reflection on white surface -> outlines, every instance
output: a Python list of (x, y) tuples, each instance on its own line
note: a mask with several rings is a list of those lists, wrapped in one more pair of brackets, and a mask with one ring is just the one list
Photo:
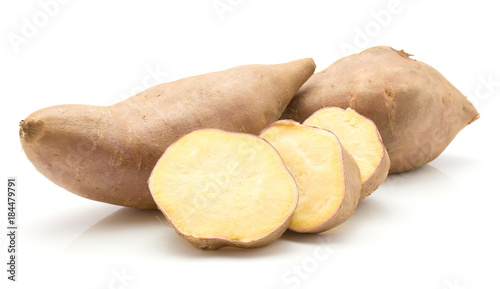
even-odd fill
[[(302, 234), (287, 232), (277, 241), (266, 247), (250, 250), (226, 248), (216, 251), (203, 251), (195, 248), (174, 232), (159, 211), (125, 208), (95, 203), (69, 196), (67, 198), (78, 203), (69, 208), (59, 208), (47, 216), (47, 210), (39, 210), (41, 217), (32, 224), (27, 222), (21, 238), (29, 238), (29, 243), (25, 243), (24, 256), (29, 256), (31, 262), (23, 266), (23, 273), (48, 284), (67, 284), (77, 279), (82, 288), (108, 288), (109, 284), (121, 289), (118, 276), (123, 275), (124, 288), (142, 288), (147, 285), (156, 286), (166, 278), (177, 284), (201, 285), (207, 283), (228, 286), (243, 283), (248, 288), (262, 285), (261, 280), (266, 280), (267, 288), (310, 288), (334, 279), (345, 288), (362, 288), (373, 282), (395, 288), (416, 276), (426, 276), (412, 281), (423, 289), (428, 284), (435, 289), (448, 280), (466, 281), (463, 276), (470, 276), (475, 280), (493, 272), (494, 266), (483, 268), (475, 265), (487, 262), (492, 251), (500, 240), (488, 221), (497, 216), (494, 203), (470, 197), (484, 195), (484, 190), (472, 192), (447, 174), (460, 175), (465, 169), (458, 159), (437, 164), (446, 168), (446, 173), (430, 164), (410, 172), (389, 176), (379, 189), (361, 203), (354, 214), (343, 224), (322, 234)], [(46, 272), (45, 266), (57, 268), (62, 276), (55, 282)], [(479, 205), (483, 208), (469, 215), (470, 209)], [(472, 163), (466, 170), (474, 170)], [(365, 278), (359, 278), (360, 271)], [(80, 276), (90, 276), (87, 280)]]
[[(380, 230), (379, 225), (390, 220), (389, 225), (404, 219), (408, 215), (404, 211), (404, 206), (415, 206), (425, 196), (432, 198), (445, 198), (454, 192), (460, 192), (460, 189), (453, 179), (431, 165), (427, 165), (418, 169), (404, 173), (389, 175), (385, 182), (372, 194), (359, 204), (354, 214), (345, 222), (339, 226), (328, 231), (322, 234), (332, 235), (338, 243), (344, 242), (352, 242), (352, 237), (370, 230)], [(313, 242), (317, 235), (307, 235), (288, 232), (282, 237), (285, 239), (300, 242)], [(380, 234), (371, 236), (376, 239)], [(426, 208), (425, 204), (422, 208)]]
[(419, 204), (428, 211), (431, 204), (425, 204), (424, 197), (428, 196), (434, 199), (446, 198), (455, 193), (459, 193), (460, 189), (452, 179), (429, 164), (419, 169), (410, 172), (394, 175), (390, 175), (380, 188), (360, 204), (354, 214), (343, 224), (322, 234), (301, 234), (288, 231), (277, 241), (266, 247), (254, 250), (246, 250), (230, 248), (224, 248), (216, 252), (204, 251), (195, 248), (174, 232), (161, 212), (154, 210), (141, 210), (129, 208), (122, 208), (105, 217), (82, 233), (68, 245), (64, 252), (67, 257), (76, 257), (91, 258), (95, 256), (106, 256), (116, 258), (168, 258), (172, 257), (185, 258), (209, 256), (226, 257), (248, 257), (269, 256), (285, 254), (296, 245), (315, 245), (319, 243), (334, 246), (345, 246), (362, 240), (355, 237), (373, 231), (379, 231), (371, 237), (373, 241), (381, 237), (380, 224), (390, 218), (392, 222), (382, 228), (386, 230), (399, 229), (389, 225), (400, 224), (403, 220), (412, 217), (401, 211), (406, 206), (399, 200), (404, 199), (413, 206)]
[[(134, 255), (140, 256), (148, 253), (149, 249), (156, 244), (154, 240), (160, 240), (165, 238), (164, 231), (172, 228), (165, 228), (167, 222), (159, 211), (151, 210), (141, 210), (130, 208), (122, 208), (105, 217), (79, 235), (76, 239), (72, 241), (64, 251), (65, 255), (73, 257), (79, 256), (84, 257), (107, 256), (115, 258), (123, 256), (125, 251), (128, 258)], [(163, 225), (160, 220), (165, 223)]]
[(254, 258), (260, 256), (274, 256), (278, 254), (286, 254), (286, 244), (279, 244), (275, 243), (257, 250), (245, 250), (227, 247), (216, 251), (205, 251), (195, 248), (182, 238), (176, 234), (160, 211), (150, 210), (140, 210), (128, 208), (122, 208), (107, 216), (85, 231), (72, 242), (65, 250), (66, 257), (73, 257), (92, 258), (96, 256), (103, 256), (117, 258), (129, 258), (147, 259), (156, 258), (160, 260), (175, 257), (181, 258), (214, 257), (247, 257)]
[[(470, 178), (456, 179), (466, 171), (473, 171), (476, 164), (460, 158), (445, 160), (410, 172), (389, 176), (379, 189), (361, 203), (353, 215), (343, 224), (322, 234), (301, 234), (287, 231), (279, 240), (265, 247), (252, 250), (225, 248), (216, 251), (204, 251), (197, 249), (175, 233), (160, 211), (124, 208), (91, 202), (68, 195), (63, 195), (75, 202), (72, 206), (53, 209), (37, 208), (40, 217), (25, 223), (25, 231), (21, 231), (21, 240), (28, 240), (24, 244), (24, 256), (29, 256), (30, 263), (23, 266), (23, 273), (48, 284), (67, 284), (75, 280), (84, 288), (142, 288), (147, 285), (156, 286), (166, 278), (177, 284), (201, 285), (207, 283), (229, 286), (242, 283), (248, 288), (262, 286), (261, 280), (266, 280), (267, 288), (312, 288), (334, 279), (345, 288), (362, 288), (373, 282), (395, 288), (417, 276), (426, 276), (412, 281), (420, 287), (443, 288), (439, 285), (456, 280), (462, 285), (468, 280), (462, 276), (473, 276), (474, 281), (491, 272), (495, 266), (484, 268), (475, 265), (487, 262), (490, 254), (500, 240), (488, 221), (497, 216), (494, 203), (471, 197), (492, 193), (483, 189), (470, 192)], [(55, 282), (46, 272), (45, 266), (57, 268), (63, 275)], [(470, 209), (481, 205), (481, 210), (474, 210), (474, 214), (469, 214)], [(80, 276), (90, 276), (87, 280)]]

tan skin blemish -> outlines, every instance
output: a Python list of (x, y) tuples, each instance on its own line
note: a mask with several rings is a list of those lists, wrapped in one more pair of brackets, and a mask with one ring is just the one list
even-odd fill
[(389, 110), (389, 115), (388, 113), (389, 119), (389, 129), (391, 133), (394, 133), (395, 129), (395, 122), (396, 114), (394, 96), (394, 91), (392, 87), (391, 86), (389, 90), (386, 86), (384, 89), (385, 94), (384, 94), (387, 100), (386, 102), (386, 106)]
[(348, 103), (350, 108), (355, 109), (355, 95), (352, 91), (351, 89), (349, 92), (349, 101)]

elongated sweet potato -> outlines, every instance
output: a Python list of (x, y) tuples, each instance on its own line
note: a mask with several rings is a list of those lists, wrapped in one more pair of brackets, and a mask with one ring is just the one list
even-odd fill
[(104, 202), (131, 207), (152, 209), (157, 208), (148, 189), (147, 181), (155, 164), (168, 146), (187, 133), (202, 128), (215, 128), (239, 132), (258, 133), (269, 124), (278, 119), (297, 90), (314, 72), (315, 66), (312, 59), (304, 59), (277, 65), (249, 65), (187, 78), (155, 86), (117, 104), (105, 107), (86, 105), (62, 105), (46, 108), (33, 113), (20, 123), (20, 140), (25, 153), (36, 169), (56, 184), (82, 197)]
[(303, 125), (291, 120), (283, 120), (274, 123), (261, 132), (260, 136), (268, 141), (277, 149), (296, 181), (299, 188), (299, 202), (292, 218), (289, 229), (300, 233), (319, 233), (330, 229), (342, 223), (350, 217), (355, 210), (360, 199), (361, 187), (360, 173), (356, 162), (350, 154), (344, 149), (339, 140), (332, 132), (319, 128)]
[(305, 120), (303, 124), (321, 128), (331, 131), (338, 137), (343, 146), (354, 158), (360, 170), (362, 186), (361, 189), (361, 201), (378, 188), (386, 178), (388, 174), (390, 166), (390, 162), (388, 154), (383, 144), (379, 133), (376, 126), (372, 121), (349, 108), (345, 110), (335, 107), (328, 107), (319, 110)]
[(298, 92), (287, 108), (282, 118), (290, 118), (302, 122), (316, 111), (324, 107), (333, 106), (345, 109), (349, 107), (374, 121), (379, 130), (391, 160), (390, 173), (402, 172), (417, 168), (435, 159), (448, 145), (460, 130), (478, 118), (479, 114), (467, 98), (436, 70), (428, 65), (410, 58), (411, 55), (403, 51), (398, 51), (390, 47), (380, 46), (367, 49), (360, 53), (342, 58), (323, 71), (312, 76)]
[(203, 249), (218, 249), (225, 246), (252, 248), (266, 245), (280, 237), (287, 228), (298, 201), (298, 190), (294, 179), (286, 167), (277, 151), (268, 143), (258, 136), (248, 134), (227, 132), (214, 129), (201, 129), (184, 136), (167, 149), (154, 168), (149, 181), (149, 186), (154, 199), (160, 209), (178, 233), (196, 247)]

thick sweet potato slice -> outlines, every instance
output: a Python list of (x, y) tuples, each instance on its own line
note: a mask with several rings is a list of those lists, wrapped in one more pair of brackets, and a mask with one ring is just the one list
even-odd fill
[(257, 136), (248, 134), (227, 132), (215, 129), (201, 129), (193, 132), (183, 137), (169, 147), (155, 166), (149, 180), (149, 185), (153, 198), (160, 209), (179, 234), (185, 238), (194, 246), (203, 249), (216, 249), (226, 246), (249, 248), (264, 246), (280, 237), (288, 226), (298, 201), (298, 190), (295, 182), (278, 153), (268, 142)]
[(344, 110), (340, 108), (331, 107), (319, 110), (307, 119), (303, 124), (322, 128), (331, 131), (337, 136), (344, 147), (353, 157), (358, 165), (361, 175), (362, 188), (361, 191), (361, 200), (376, 190), (379, 186), (386, 178), (388, 174), (390, 166), (390, 162), (388, 154), (384, 146), (376, 125), (369, 119), (357, 113), (351, 109)]
[(277, 149), (296, 181), (299, 188), (299, 202), (289, 227), (290, 230), (307, 233), (316, 233), (328, 230), (342, 223), (354, 212), (360, 198), (361, 183), (359, 170), (356, 163), (349, 153), (344, 149), (336, 136), (332, 133), (326, 130), (303, 125), (291, 120), (282, 120), (272, 124), (259, 135), (268, 141)]

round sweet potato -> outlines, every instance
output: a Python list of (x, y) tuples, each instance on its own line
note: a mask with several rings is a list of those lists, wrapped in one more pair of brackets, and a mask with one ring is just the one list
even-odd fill
[(404, 172), (422, 166), (439, 156), (461, 129), (478, 118), (479, 114), (467, 98), (436, 70), (427, 64), (412, 59), (408, 53), (384, 46), (368, 48), (360, 53), (342, 58), (323, 71), (312, 76), (297, 93), (283, 114), (282, 119), (292, 119), (302, 122), (316, 111), (324, 107), (333, 106), (345, 109), (349, 107), (374, 121), (379, 130), (391, 160), (390, 173)]

